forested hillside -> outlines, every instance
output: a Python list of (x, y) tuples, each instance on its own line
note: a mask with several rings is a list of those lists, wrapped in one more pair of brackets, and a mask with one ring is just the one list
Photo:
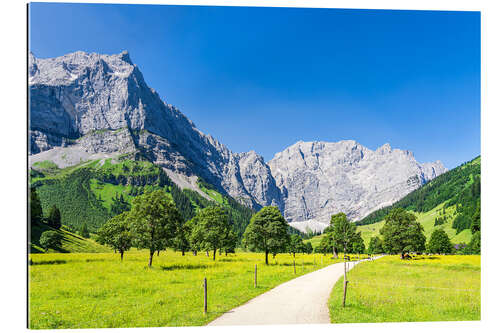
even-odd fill
[[(437, 177), (425, 185), (409, 194), (391, 206), (383, 208), (372, 213), (360, 221), (356, 222), (357, 225), (367, 225), (382, 221), (389, 211), (394, 208), (399, 207), (419, 213), (427, 212), (433, 209), (438, 205), (443, 204), (444, 208), (453, 207), (455, 212), (452, 226), (459, 233), (466, 229), (470, 229), (474, 218), (474, 214), (480, 214), (480, 199), (481, 187), (480, 183), (481, 163), (480, 156), (464, 164)], [(435, 225), (441, 224), (444, 222), (436, 218)]]
[(110, 218), (130, 208), (131, 202), (133, 198), (151, 190), (162, 189), (172, 198), (184, 219), (189, 220), (194, 216), (197, 210), (218, 203), (227, 209), (233, 223), (234, 229), (240, 239), (252, 215), (253, 210), (239, 203), (231, 197), (221, 194), (204, 181), (199, 181), (199, 187), (215, 200), (208, 200), (196, 192), (188, 189), (181, 190), (166, 174), (161, 168), (148, 161), (132, 160), (125, 158), (117, 160), (110, 159), (89, 161), (76, 166), (60, 169), (53, 162), (47, 161), (35, 163), (30, 170), (30, 183), (32, 187), (36, 188), (44, 213), (48, 212), (49, 208), (55, 205), (59, 208), (63, 225), (67, 226), (69, 230), (78, 231), (85, 225), (90, 232), (94, 232)]

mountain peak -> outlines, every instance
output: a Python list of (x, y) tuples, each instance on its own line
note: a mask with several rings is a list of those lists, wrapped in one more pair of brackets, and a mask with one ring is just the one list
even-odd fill
[(132, 65), (134, 65), (130, 58), (130, 54), (129, 54), (128, 50), (124, 50), (118, 55), (120, 58), (120, 59)]

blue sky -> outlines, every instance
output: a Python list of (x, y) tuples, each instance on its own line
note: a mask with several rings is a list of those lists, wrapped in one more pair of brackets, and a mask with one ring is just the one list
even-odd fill
[(353, 139), (373, 150), (387, 142), (393, 147), (411, 150), (420, 163), (440, 159), (446, 167), (451, 168), (480, 155), (480, 12), (399, 11), (224, 7), (63, 4), (33, 3), (30, 12), (30, 49), (39, 58), (54, 57), (79, 50), (110, 54), (128, 50), (133, 62), (138, 65), (149, 85), (156, 90), (165, 101), (179, 107), (203, 132), (211, 134), (235, 152), (254, 150), (269, 160), (278, 152), (298, 141), (333, 141)]

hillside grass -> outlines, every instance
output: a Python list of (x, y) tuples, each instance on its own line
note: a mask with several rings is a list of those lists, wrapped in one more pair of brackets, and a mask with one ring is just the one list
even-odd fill
[[(424, 234), (428, 242), (432, 233), (436, 229), (443, 229), (448, 235), (453, 244), (464, 243), (469, 243), (472, 237), (471, 229), (467, 229), (457, 234), (455, 229), (452, 228), (453, 219), (456, 216), (455, 207), (453, 206), (446, 208), (446, 212), (443, 216), (440, 213), (446, 203), (442, 203), (426, 213), (411, 212), (417, 217), (417, 221), (421, 223), (424, 229)], [(385, 223), (385, 219), (381, 221), (373, 224), (358, 226), (357, 229), (361, 234), (366, 246), (368, 247), (371, 237), (380, 236), (380, 230)], [(435, 217), (447, 216), (447, 220), (443, 225), (434, 226)]]
[(328, 304), (332, 323), (396, 322), (439, 321), (461, 321), (480, 320), (481, 299), (480, 288), (481, 277), (480, 256), (421, 256), (413, 260), (403, 261), (397, 256), (387, 256), (372, 262), (365, 262), (354, 267), (348, 274), (348, 286), (346, 307), (342, 309), (343, 279), (339, 280), (333, 288)]
[[(446, 203), (442, 203), (426, 213), (411, 212), (417, 217), (417, 221), (421, 223), (424, 228), (424, 234), (428, 242), (433, 231), (438, 228), (442, 228), (448, 235), (453, 244), (464, 243), (469, 243), (472, 237), (472, 233), (470, 229), (467, 229), (457, 234), (455, 229), (452, 228), (453, 219), (456, 215), (455, 208), (454, 206), (447, 207), (444, 215), (440, 214), (443, 208)], [(367, 249), (371, 238), (377, 236), (381, 237), (380, 234), (380, 230), (385, 223), (385, 219), (379, 222), (367, 225), (357, 226), (357, 231), (360, 231), (366, 247)], [(315, 247), (319, 245), (324, 235), (318, 235), (306, 241), (309, 242)], [(447, 216), (447, 220), (443, 225), (434, 226), (435, 217)]]
[[(294, 275), (292, 255), (278, 254), (274, 260), (270, 255), (270, 266), (264, 265), (264, 255), (259, 253), (239, 253), (219, 256), (215, 262), (203, 253), (193, 256), (190, 252), (183, 256), (172, 251), (161, 252), (159, 257), (155, 255), (152, 268), (147, 268), (148, 252), (134, 250), (125, 253), (124, 261), (120, 263), (119, 254), (110, 253), (92, 254), (30, 254), (33, 264), (29, 266), (29, 326), (34, 329), (69, 328), (189, 326), (205, 325), (225, 312), (282, 283), (301, 275), (339, 261), (319, 254), (309, 255), (298, 254), (296, 258), (296, 275)], [(208, 315), (203, 314), (203, 277), (208, 279)], [(253, 288), (254, 267), (257, 263), (258, 269), (258, 288)]]
[(80, 236), (67, 230), (61, 229), (58, 230), (50, 227), (45, 224), (37, 224), (32, 226), (31, 231), (30, 253), (43, 253), (45, 252), (39, 244), (39, 238), (44, 231), (57, 231), (62, 237), (62, 245), (58, 250), (49, 249), (48, 252), (61, 252), (65, 253), (69, 252), (74, 253), (102, 253), (111, 252), (111, 249), (105, 246), (100, 245), (92, 239), (87, 239)]

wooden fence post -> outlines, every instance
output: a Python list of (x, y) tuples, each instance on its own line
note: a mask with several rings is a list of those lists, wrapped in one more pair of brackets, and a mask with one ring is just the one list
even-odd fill
[(295, 257), (293, 260), (294, 274), (296, 274)]
[(204, 312), (205, 316), (207, 313), (207, 309), (208, 305), (207, 302), (207, 280), (205, 276), (204, 281)]
[(255, 264), (254, 279), (254, 286), (256, 289), (257, 285), (257, 264)]

